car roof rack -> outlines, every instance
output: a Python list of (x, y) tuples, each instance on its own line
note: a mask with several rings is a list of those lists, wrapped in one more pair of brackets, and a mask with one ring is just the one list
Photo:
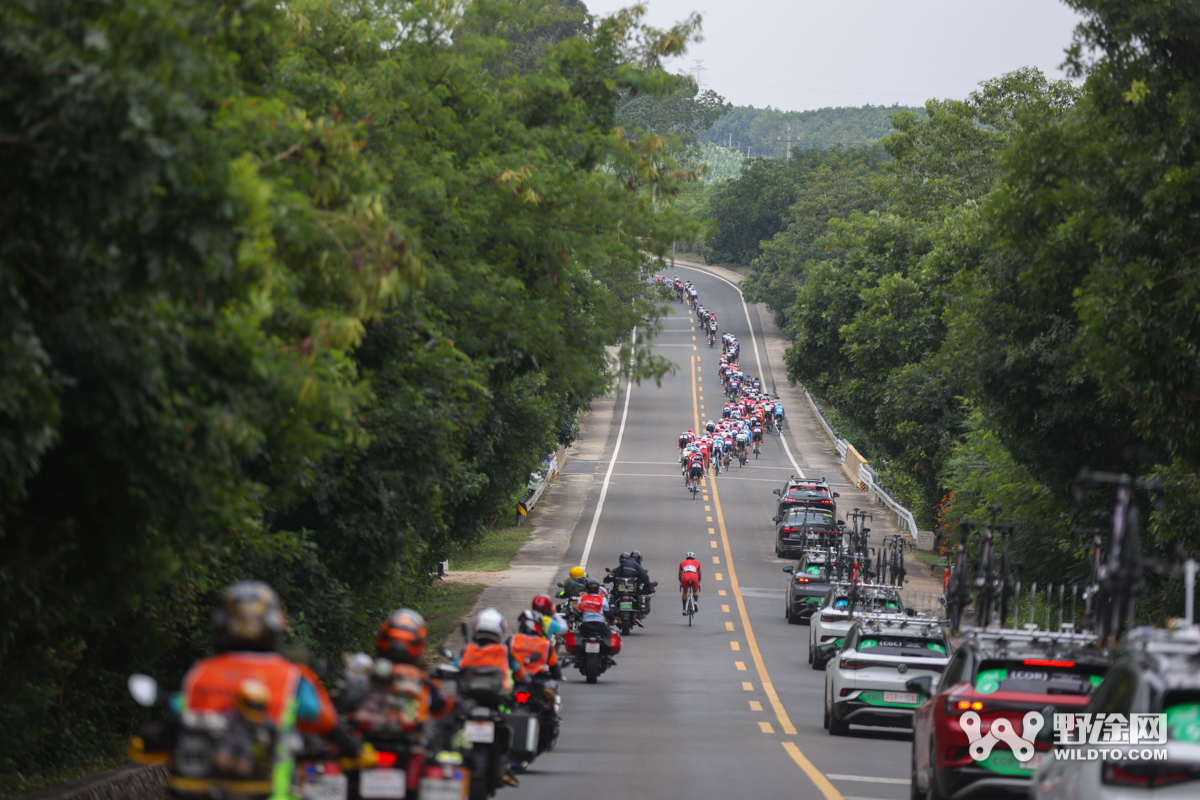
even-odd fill
[(967, 641), (973, 641), (988, 648), (1017, 650), (1021, 648), (1040, 649), (1053, 649), (1067, 651), (1091, 650), (1097, 656), (1103, 656), (1102, 652), (1096, 649), (1097, 637), (1093, 632), (1076, 632), (1070, 629), (1073, 626), (1065, 625), (1058, 631), (1044, 631), (1037, 629), (1036, 625), (1027, 626), (1023, 629), (1003, 628), (997, 625), (984, 628), (970, 627), (963, 629), (962, 636)]
[(1119, 653), (1135, 651), (1166, 655), (1180, 655), (1189, 656), (1200, 655), (1200, 627), (1195, 626), (1170, 629), (1141, 626), (1130, 630), (1114, 650)]

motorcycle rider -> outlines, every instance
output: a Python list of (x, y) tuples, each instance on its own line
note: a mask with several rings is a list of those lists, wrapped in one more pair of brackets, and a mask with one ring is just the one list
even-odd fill
[(564, 580), (562, 584), (563, 597), (574, 597), (583, 594), (586, 584), (586, 572), (582, 567), (577, 565), (571, 568), (568, 579)]
[(581, 638), (592, 636), (598, 637), (606, 641), (610, 633), (609, 627), (606, 621), (606, 615), (609, 610), (609, 603), (607, 597), (601, 593), (601, 587), (599, 582), (590, 578), (587, 582), (585, 594), (580, 597), (578, 608), (582, 616), (582, 620), (578, 630)]
[(680, 562), (678, 575), (681, 592), (681, 598), (686, 614), (686, 597), (687, 589), (692, 588), (695, 606), (698, 612), (698, 597), (700, 593), (701, 566), (694, 552), (688, 550), (684, 559)]
[(502, 614), (496, 608), (485, 608), (476, 617), (473, 624), (474, 633), (471, 641), (453, 663), (460, 668), (497, 668), (504, 678), (503, 693), (508, 694), (512, 692), (514, 681), (526, 681), (528, 677), (522, 664), (515, 658), (505, 642), (506, 623)]
[[(210, 712), (259, 722), (277, 733), (274, 737), (276, 769), (295, 770), (288, 740), (293, 729), (323, 736), (345, 756), (357, 757), (362, 745), (337, 726), (337, 711), (317, 675), (304, 664), (291, 661), (278, 652), (287, 628), (287, 618), (277, 594), (269, 585), (258, 581), (241, 581), (227, 586), (212, 617), (215, 655), (197, 662), (183, 677), (182, 704), (189, 712)], [(231, 766), (244, 765), (245, 759), (231, 750), (220, 758)]]
[(523, 665), (530, 676), (545, 672), (554, 677), (553, 673), (558, 667), (556, 650), (552, 642), (546, 638), (542, 624), (544, 616), (531, 609), (522, 611), (518, 618), (518, 632), (508, 639), (508, 647), (514, 658)]
[[(555, 612), (553, 602), (549, 596), (544, 594), (539, 594), (532, 599), (532, 610), (540, 616), (541, 634), (550, 643), (551, 647), (556, 653), (557, 645), (556, 635), (565, 634), (568, 629), (566, 621), (562, 615)], [(551, 677), (557, 680), (564, 680), (555, 654), (550, 669)]]
[(605, 577), (605, 582), (612, 582), (614, 578), (629, 577), (637, 577), (639, 581), (639, 594), (653, 594), (655, 591), (647, 571), (641, 564), (642, 557), (640, 551), (635, 551), (628, 553), (622, 553), (622, 564)]

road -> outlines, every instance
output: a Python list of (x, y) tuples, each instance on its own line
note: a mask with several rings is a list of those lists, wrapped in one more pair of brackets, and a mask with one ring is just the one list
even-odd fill
[[(659, 387), (650, 382), (619, 389), (612, 425), (602, 454), (592, 459), (571, 458), (559, 480), (589, 483), (586, 505), (576, 524), (562, 572), (585, 557), (590, 574), (601, 577), (622, 550), (641, 549), (650, 575), (661, 584), (647, 625), (627, 637), (616, 667), (588, 686), (572, 668), (564, 689), (564, 724), (557, 749), (534, 763), (517, 790), (505, 790), (506, 795), (557, 800), (581, 792), (620, 798), (824, 798), (828, 800), (899, 800), (908, 796), (910, 744), (907, 732), (855, 727), (851, 737), (832, 738), (822, 727), (824, 674), (807, 665), (806, 627), (788, 625), (783, 616), (784, 562), (773, 557), (773, 489), (798, 470), (808, 477), (827, 476), (846, 499), (848, 488), (832, 454), (791, 431), (767, 435), (761, 458), (705, 484), (705, 493), (694, 501), (685, 489), (676, 461), (678, 432), (719, 416), (723, 397), (717, 374), (718, 354), (694, 328), (687, 306), (675, 305), (652, 347), (682, 367)], [(755, 338), (761, 353), (762, 330), (753, 330), (736, 287), (704, 271), (678, 269), (699, 287), (701, 301), (742, 344), (742, 367), (759, 376), (769, 371), (755, 364)], [(678, 561), (691, 549), (705, 565), (700, 611), (691, 629), (680, 614), (675, 577)], [(787, 414), (798, 423), (805, 410), (793, 404)]]

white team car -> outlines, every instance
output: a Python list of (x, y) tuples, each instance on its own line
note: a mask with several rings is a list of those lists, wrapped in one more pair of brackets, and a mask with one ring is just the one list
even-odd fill
[[(912, 726), (913, 711), (927, 696), (906, 686), (911, 679), (927, 676), (936, 682), (949, 660), (950, 644), (944, 626), (935, 620), (916, 620), (892, 614), (878, 617), (866, 616), (856, 619), (826, 669), (824, 723), (831, 735), (847, 735), (850, 724), (907, 728)], [(827, 643), (822, 650), (832, 650), (835, 646)]]
[[(1195, 627), (1173, 630), (1138, 628), (1128, 633), (1125, 644), (1132, 652), (1112, 667), (1084, 710), (1094, 715), (1104, 714), (1127, 720), (1130, 714), (1165, 714), (1165, 745), (1148, 744), (1107, 747), (1103, 744), (1057, 745), (1055, 757), (1043, 759), (1032, 777), (1030, 797), (1036, 800), (1189, 800), (1200, 797), (1200, 671), (1196, 667), (1200, 654), (1200, 632)], [(1156, 760), (1156, 751), (1166, 751), (1164, 760)]]
[[(810, 617), (808, 661), (816, 671), (824, 669), (828, 659), (818, 654), (818, 646), (843, 639), (853, 623), (850, 612), (850, 584), (838, 583), (832, 585), (822, 601), (819, 609)], [(858, 598), (854, 608), (855, 617), (864, 613), (904, 615), (905, 609), (897, 589), (892, 586), (860, 584), (858, 588)]]

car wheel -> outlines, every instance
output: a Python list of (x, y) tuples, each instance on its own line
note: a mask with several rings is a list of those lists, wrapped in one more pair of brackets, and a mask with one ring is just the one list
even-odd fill
[(795, 613), (790, 603), (789, 603), (786, 610), (785, 616), (789, 624), (797, 625), (802, 623), (802, 621), (799, 614)]
[(916, 742), (914, 738), (911, 754), (911, 771), (910, 794), (910, 800), (925, 800), (924, 793), (919, 787), (916, 754)]
[(810, 641), (810, 646), (808, 650), (808, 663), (811, 665), (813, 662), (814, 655), (812, 647)]
[(928, 777), (928, 785), (924, 796), (925, 800), (945, 800), (938, 788), (936, 767), (932, 762), (935, 753), (933, 741), (931, 739), (929, 749), (929, 755), (931, 762)]
[(824, 711), (823, 720), (823, 727), (828, 731), (830, 724), (830, 714), (827, 706)]
[(818, 658), (814, 654), (812, 658), (811, 664), (813, 669), (819, 671), (824, 671), (826, 667), (826, 662)]
[(828, 729), (829, 733), (834, 736), (844, 736), (849, 735), (849, 723), (839, 719), (830, 712)]

